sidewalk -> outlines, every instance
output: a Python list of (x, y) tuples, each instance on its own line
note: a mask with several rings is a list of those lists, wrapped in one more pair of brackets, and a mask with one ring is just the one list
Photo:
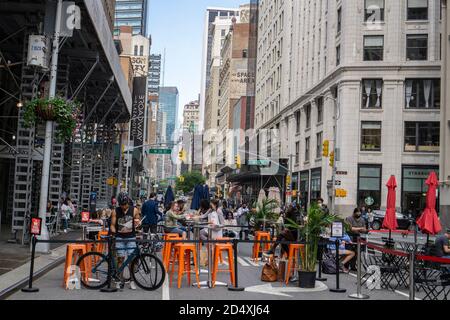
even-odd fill
[[(28, 279), (30, 267), (31, 254), (29, 245), (25, 245), (10, 243), (9, 244), (3, 235), (0, 241), (0, 297), (15, 286), (22, 284), (23, 281)], [(65, 254), (65, 245), (55, 244), (51, 244), (50, 248), (51, 250), (50, 254), (46, 254), (36, 253), (34, 271), (35, 269), (35, 275), (47, 269), (57, 265), (64, 260)], [(55, 240), (73, 240), (81, 238), (81, 230), (75, 230), (66, 234), (62, 234), (53, 238)]]

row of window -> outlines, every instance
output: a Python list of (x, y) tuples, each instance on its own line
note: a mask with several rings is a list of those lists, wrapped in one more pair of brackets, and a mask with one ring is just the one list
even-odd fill
[[(405, 122), (404, 147), (404, 152), (425, 152), (438, 153), (440, 150), (440, 122)], [(382, 123), (379, 121), (361, 121), (361, 142), (360, 151), (381, 151)], [(316, 133), (315, 159), (320, 159), (322, 155), (323, 132)], [(306, 137), (304, 147), (304, 161), (308, 163), (311, 159), (311, 137)], [(295, 147), (295, 163), (297, 166), (300, 162), (300, 142), (296, 142)]]
[[(437, 153), (440, 149), (440, 122), (405, 122), (404, 127), (404, 152), (432, 152)], [(363, 121), (361, 124), (361, 142), (360, 151), (381, 151), (382, 129), (382, 123), (379, 121)]]
[[(385, 0), (364, 0), (365, 4), (364, 19), (365, 22), (383, 22), (385, 18)], [(428, 20), (428, 16), (429, 8), (428, 0), (407, 0), (407, 13), (406, 11), (407, 20)]]

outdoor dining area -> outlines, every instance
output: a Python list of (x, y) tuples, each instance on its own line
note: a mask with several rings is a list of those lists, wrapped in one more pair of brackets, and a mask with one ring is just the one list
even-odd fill
[(365, 235), (361, 235), (362, 253), (361, 261), (365, 273), (362, 277), (362, 284), (371, 289), (387, 289), (392, 291), (406, 289), (412, 299), (417, 297), (424, 300), (447, 300), (450, 290), (450, 259), (437, 253), (439, 244), (435, 240), (437, 235), (443, 230), (436, 211), (436, 191), (438, 187), (438, 180), (435, 172), (431, 172), (426, 182), (428, 189), (426, 196), (426, 207), (420, 217), (414, 223), (414, 231), (399, 230), (396, 218), (396, 194), (395, 190), (397, 186), (395, 176), (391, 176), (386, 185), (388, 189), (386, 212), (382, 230), (378, 231), (373, 230)]

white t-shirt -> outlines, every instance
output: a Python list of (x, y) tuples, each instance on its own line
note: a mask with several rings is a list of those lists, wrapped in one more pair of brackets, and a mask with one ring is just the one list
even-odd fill
[[(208, 222), (212, 223), (214, 227), (215, 226), (221, 226), (219, 216), (217, 212), (218, 211), (211, 211), (208, 216)], [(222, 229), (214, 229), (213, 227), (212, 232), (212, 239), (214, 240), (218, 238), (222, 237)]]
[(63, 204), (61, 207), (61, 215), (63, 219), (70, 219), (71, 212), (72, 214), (73, 212), (73, 211), (71, 207), (67, 205)]

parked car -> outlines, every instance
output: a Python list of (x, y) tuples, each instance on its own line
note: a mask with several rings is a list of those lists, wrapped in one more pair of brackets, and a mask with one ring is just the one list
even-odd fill
[[(412, 217), (396, 212), (396, 214), (398, 225), (398, 229), (405, 230), (412, 230), (413, 228), (413, 217)], [(382, 229), (382, 226), (385, 215), (385, 211), (379, 210), (374, 210), (373, 212), (374, 216), (374, 220), (371, 227), (375, 230), (379, 230)]]

